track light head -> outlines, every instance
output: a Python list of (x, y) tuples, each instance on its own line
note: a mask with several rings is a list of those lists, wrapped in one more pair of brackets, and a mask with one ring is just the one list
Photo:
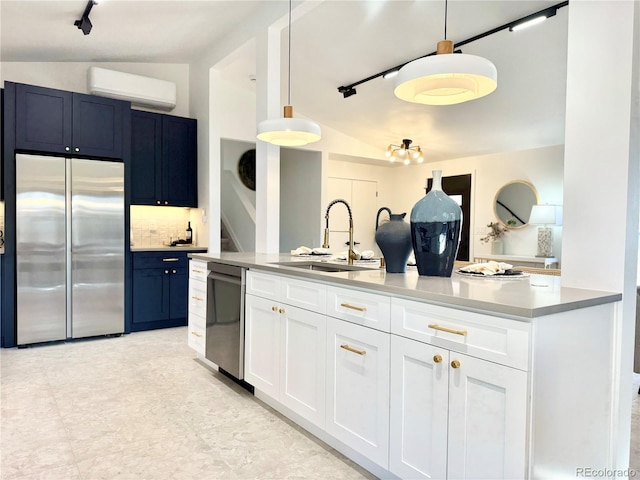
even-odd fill
[(76, 20), (73, 24), (79, 28), (77, 29), (81, 29), (84, 35), (88, 35), (91, 31), (92, 27), (92, 24), (88, 16), (83, 16), (80, 20)]
[(343, 94), (343, 98), (347, 98), (357, 93), (356, 89), (353, 87), (340, 87), (338, 88), (339, 92)]
[(89, 14), (93, 6), (98, 2), (94, 0), (89, 0), (85, 9), (82, 15), (81, 19), (75, 21), (74, 25), (83, 32), (84, 35), (88, 35), (92, 29), (92, 24), (89, 18)]

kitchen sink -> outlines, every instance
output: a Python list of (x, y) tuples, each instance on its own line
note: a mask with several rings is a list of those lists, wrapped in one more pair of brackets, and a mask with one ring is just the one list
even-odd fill
[(314, 271), (331, 272), (331, 273), (340, 272), (371, 270), (370, 267), (351, 265), (344, 265), (315, 261), (295, 261), (291, 262), (274, 262), (273, 265), (277, 265), (297, 268)]

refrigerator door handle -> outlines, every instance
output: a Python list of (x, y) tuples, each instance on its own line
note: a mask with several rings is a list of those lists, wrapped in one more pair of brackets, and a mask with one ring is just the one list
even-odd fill
[[(72, 255), (71, 251), (72, 241), (72, 227), (70, 221), (65, 221), (65, 259), (66, 271), (65, 275), (66, 281), (66, 332), (67, 338), (72, 338), (72, 291), (71, 287), (72, 277)], [(71, 160), (70, 158), (65, 158), (65, 219), (71, 219), (72, 209), (72, 194), (71, 187), (72, 183)]]

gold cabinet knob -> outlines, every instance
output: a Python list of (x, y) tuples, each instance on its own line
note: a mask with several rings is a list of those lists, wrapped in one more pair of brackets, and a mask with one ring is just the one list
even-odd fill
[(441, 355), (437, 354), (439, 355), (434, 355), (433, 360), (436, 363), (441, 363), (443, 359)]
[(278, 311), (278, 307), (276, 306), (272, 306), (272, 310), (273, 312), (277, 312)]
[(284, 314), (285, 313), (285, 309), (281, 308), (280, 307), (279, 312), (280, 314)]
[(461, 362), (458, 360), (453, 360), (451, 363), (451, 367), (454, 368), (459, 368), (461, 366)]

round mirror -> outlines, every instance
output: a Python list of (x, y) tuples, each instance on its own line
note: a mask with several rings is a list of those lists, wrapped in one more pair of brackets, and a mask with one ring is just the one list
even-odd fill
[(516, 229), (524, 227), (528, 224), (532, 206), (538, 204), (538, 194), (535, 188), (531, 183), (521, 180), (506, 183), (497, 193), (494, 202), (494, 211), (498, 220), (508, 228)]

